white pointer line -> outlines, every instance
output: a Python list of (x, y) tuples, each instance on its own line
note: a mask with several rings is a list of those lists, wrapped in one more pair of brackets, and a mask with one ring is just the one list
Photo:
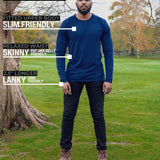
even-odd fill
[(73, 28), (3, 28), (3, 30), (69, 30), (76, 31), (76, 27), (71, 27)]
[(63, 82), (58, 82), (60, 83), (3, 83), (3, 85), (54, 85), (63, 86)]
[(3, 56), (3, 58), (65, 58), (72, 59), (72, 55), (69, 55), (65, 56)]

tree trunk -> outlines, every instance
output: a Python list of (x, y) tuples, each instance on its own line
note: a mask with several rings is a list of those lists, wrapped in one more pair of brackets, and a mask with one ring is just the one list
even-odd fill
[(47, 116), (39, 111), (30, 104), (27, 100), (21, 88), (22, 87), (17, 85), (15, 86), (8, 86), (3, 85), (3, 71), (8, 70), (15, 70), (15, 71), (19, 70), (20, 66), (20, 60), (19, 58), (15, 59), (16, 58), (10, 59), (3, 59), (2, 50), (3, 52), (3, 43), (14, 43), (14, 39), (12, 31), (3, 31), (3, 25), (2, 27), (3, 21), (3, 15), (10, 14), (12, 14), (17, 5), (21, 2), (20, 1), (8, 2), (1, 0), (0, 1), (0, 133), (2, 132), (3, 128), (10, 129), (13, 122), (17, 122), (19, 124), (20, 128), (26, 128), (30, 127), (34, 125), (38, 128), (42, 128), (43, 124), (53, 125), (52, 123), (48, 123), (47, 120), (48, 116)]
[(135, 55), (134, 48), (132, 45), (131, 50), (131, 55), (134, 56)]
[(42, 30), (40, 30), (39, 35), (31, 42), (33, 43), (37, 43), (42, 37)]

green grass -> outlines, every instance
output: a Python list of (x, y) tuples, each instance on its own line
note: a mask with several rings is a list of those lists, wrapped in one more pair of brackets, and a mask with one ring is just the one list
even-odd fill
[[(113, 89), (111, 93), (105, 97), (105, 102), (104, 111), (106, 123), (108, 148), (107, 153), (109, 157), (109, 160), (160, 160), (160, 154), (159, 150), (160, 146), (160, 69), (160, 59), (146, 59), (143, 57), (139, 59), (130, 57), (115, 57), (114, 77), (113, 84)], [(62, 114), (63, 110), (63, 96), (61, 88), (57, 86), (21, 86), (29, 102), (40, 111), (50, 116), (49, 121), (57, 125), (59, 127), (47, 126), (39, 130), (34, 127), (27, 130), (9, 133), (1, 136), (0, 143), (0, 159), (5, 160), (57, 160), (60, 155), (59, 138), (60, 140)], [(72, 160), (97, 160), (96, 145), (96, 140), (94, 132), (93, 123), (89, 109), (89, 105), (85, 88), (84, 87), (80, 100), (80, 102), (75, 121), (73, 136)], [(38, 70), (38, 79), (42, 79), (47, 83), (58, 83), (59, 80), (56, 68), (55, 59), (22, 59), (22, 66), (21, 70)], [(10, 155), (6, 156), (2, 157), (2, 155)]]

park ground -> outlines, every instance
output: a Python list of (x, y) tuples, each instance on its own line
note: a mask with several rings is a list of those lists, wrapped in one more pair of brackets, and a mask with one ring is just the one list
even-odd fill
[[(107, 153), (110, 160), (160, 160), (160, 154), (159, 150), (160, 146), (160, 57), (142, 57), (138, 59), (135, 57), (115, 57), (114, 59), (114, 73), (113, 88), (110, 94), (105, 96), (105, 100), (104, 111), (106, 123), (108, 148)], [(44, 126), (44, 128), (38, 130), (34, 127), (27, 130), (11, 132), (7, 132), (0, 137), (0, 160), (57, 160), (60, 156), (60, 151), (59, 142), (61, 130), (61, 124), (63, 108), (63, 96), (61, 88), (57, 86), (21, 86), (29, 102), (39, 110), (49, 116), (50, 116), (49, 121), (57, 125), (57, 127), (53, 126)], [(92, 118), (90, 112), (89, 105), (85, 88), (84, 87), (80, 100), (80, 102), (75, 121), (73, 136), (73, 147), (71, 156), (72, 160), (97, 160), (96, 141)], [(22, 59), (22, 66), (21, 70), (38, 70), (38, 78), (47, 83), (52, 83), (59, 82), (59, 80), (57, 72), (55, 59)]]

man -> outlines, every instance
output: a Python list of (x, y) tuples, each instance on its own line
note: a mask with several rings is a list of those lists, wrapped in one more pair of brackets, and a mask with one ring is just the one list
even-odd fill
[[(106, 143), (106, 131), (105, 124), (103, 107), (104, 103), (104, 95), (110, 93), (112, 89), (113, 60), (113, 49), (111, 36), (110, 32), (110, 28), (105, 20), (95, 15), (90, 12), (92, 5), (92, 0), (76, 0), (76, 4), (78, 11), (78, 13), (68, 18), (61, 23), (61, 28), (71, 28), (76, 25), (76, 31), (68, 30), (60, 30), (58, 34), (56, 48), (56, 56), (64, 56), (66, 52), (66, 48), (68, 47), (69, 52), (72, 56), (72, 58), (69, 62), (65, 70), (65, 59), (61, 58), (57, 58), (57, 64), (58, 72), (60, 77), (60, 81), (64, 83), (62, 89), (64, 93), (64, 110), (63, 115), (61, 136), (60, 145), (62, 149), (62, 154), (60, 160), (70, 160), (70, 156), (72, 144), (72, 136), (73, 126), (74, 120), (78, 106), (80, 94), (85, 84), (89, 100), (91, 112), (92, 114), (97, 142), (98, 160), (107, 160), (106, 151), (107, 148)], [(101, 51), (101, 43), (102, 45), (105, 60), (106, 78), (104, 75), (103, 65), (101, 61), (102, 56)]]

